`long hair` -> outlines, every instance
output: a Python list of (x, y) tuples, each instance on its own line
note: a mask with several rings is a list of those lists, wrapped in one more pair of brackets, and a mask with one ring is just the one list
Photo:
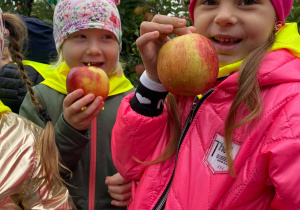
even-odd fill
[(32, 102), (35, 106), (39, 113), (43, 113), (42, 116), (46, 122), (46, 126), (37, 145), (40, 150), (41, 170), (46, 182), (49, 187), (50, 191), (52, 190), (54, 183), (59, 183), (57, 184), (62, 185), (66, 182), (60, 177), (60, 169), (69, 170), (59, 162), (59, 153), (57, 149), (54, 137), (54, 131), (53, 126), (51, 122), (45, 113), (45, 111), (39, 102), (36, 95), (32, 89), (32, 85), (28, 77), (22, 62), (23, 58), (22, 52), (23, 41), (27, 39), (27, 29), (25, 24), (21, 18), (14, 14), (4, 13), (5, 27), (9, 30), (9, 34), (10, 34), (8, 38), (9, 42), (8, 48), (18, 66), (20, 74), (25, 83), (29, 93)]
[[(234, 130), (243, 125), (258, 118), (262, 111), (262, 106), (261, 93), (257, 78), (257, 72), (264, 56), (273, 44), (275, 41), (275, 32), (273, 32), (266, 42), (259, 46), (248, 55), (244, 60), (239, 70), (238, 83), (238, 88), (237, 92), (226, 119), (225, 126), (225, 136), (224, 134), (225, 149), (229, 170), (232, 176), (236, 176), (233, 167), (233, 159), (231, 149), (232, 142), (232, 138)], [(238, 112), (244, 112), (247, 108), (248, 114), (244, 117), (240, 121), (236, 122)]]
[(173, 94), (169, 93), (168, 93), (166, 102), (166, 106), (168, 115), (168, 125), (170, 133), (170, 134), (166, 147), (162, 153), (155, 159), (151, 161), (147, 162), (143, 162), (139, 160), (135, 157), (132, 157), (138, 162), (146, 165), (150, 165), (162, 162), (168, 159), (176, 152), (178, 144), (180, 139), (181, 131), (181, 113), (178, 107), (176, 98)]

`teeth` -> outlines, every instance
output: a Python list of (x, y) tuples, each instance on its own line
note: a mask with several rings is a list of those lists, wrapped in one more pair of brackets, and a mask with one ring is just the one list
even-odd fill
[(239, 40), (235, 38), (229, 38), (231, 39), (227, 38), (219, 38), (215, 37), (216, 40), (220, 42), (225, 42), (229, 43), (230, 42), (235, 42)]
[(89, 63), (91, 62), (87, 63), (87, 66), (94, 66), (100, 64), (98, 63)]

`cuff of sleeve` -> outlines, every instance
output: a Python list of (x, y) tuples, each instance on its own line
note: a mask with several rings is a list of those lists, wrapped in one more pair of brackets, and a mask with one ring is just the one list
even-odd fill
[(69, 139), (74, 143), (77, 145), (84, 146), (89, 142), (90, 137), (88, 132), (87, 131), (85, 135), (71, 127), (65, 120), (64, 121), (63, 115), (62, 113), (56, 124), (56, 127), (61, 134)]
[[(162, 92), (158, 91), (154, 91), (152, 87), (152, 89), (147, 88), (141, 80), (136, 89), (136, 91), (134, 95), (130, 100), (130, 105), (133, 110), (138, 113), (142, 115), (150, 117), (154, 117), (159, 115), (162, 113), (164, 106), (164, 102), (166, 97), (168, 93), (167, 91)], [(152, 81), (153, 83), (160, 84), (158, 83)]]
[(158, 83), (151, 80), (147, 75), (146, 71), (144, 71), (140, 78), (140, 82), (147, 88), (156, 92), (167, 92), (167, 91), (163, 86), (161, 83)]

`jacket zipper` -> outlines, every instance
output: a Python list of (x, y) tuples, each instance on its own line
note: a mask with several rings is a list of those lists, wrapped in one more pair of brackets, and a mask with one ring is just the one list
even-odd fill
[(94, 210), (95, 201), (95, 197), (96, 171), (96, 164), (97, 146), (97, 117), (96, 117), (92, 120), (91, 127), (91, 143), (90, 164), (89, 186), (89, 208), (87, 209), (91, 210)]
[(153, 210), (161, 210), (165, 208), (166, 201), (169, 193), (174, 176), (176, 167), (177, 165), (178, 153), (184, 138), (192, 122), (197, 111), (206, 98), (214, 91), (214, 88), (212, 88), (203, 95), (201, 99), (198, 99), (198, 97), (195, 97), (191, 110), (185, 122), (182, 133), (181, 134), (177, 148), (175, 160), (175, 165), (173, 170), (172, 175), (170, 179), (166, 188), (154, 207)]

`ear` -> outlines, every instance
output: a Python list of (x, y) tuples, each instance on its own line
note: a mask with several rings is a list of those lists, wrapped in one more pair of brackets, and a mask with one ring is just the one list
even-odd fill
[(6, 38), (7, 39), (8, 38), (10, 34), (9, 30), (5, 28), (3, 34), (5, 39)]

